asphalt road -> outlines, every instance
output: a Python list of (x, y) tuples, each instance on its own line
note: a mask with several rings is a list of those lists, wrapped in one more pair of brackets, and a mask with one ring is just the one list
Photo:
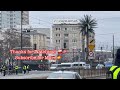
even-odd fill
[[(30, 71), (29, 73), (23, 74), (19, 73), (18, 75), (13, 74), (15, 75), (9, 75), (3, 76), (1, 73), (0, 75), (0, 79), (46, 79), (48, 75), (52, 72), (55, 72), (53, 71)], [(105, 76), (100, 76), (102, 77), (98, 77), (86, 78), (87, 79), (105, 79)]]

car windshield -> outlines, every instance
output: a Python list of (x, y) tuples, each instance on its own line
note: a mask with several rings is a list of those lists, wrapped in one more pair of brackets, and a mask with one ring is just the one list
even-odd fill
[(82, 64), (75, 64), (72, 66), (82, 66)]
[(69, 79), (73, 79), (74, 78), (74, 74), (66, 73), (53, 73), (49, 75), (48, 78), (59, 79), (60, 78)]
[(57, 67), (71, 67), (71, 65), (67, 64), (69, 65), (60, 65)]
[(89, 66), (89, 64), (86, 64), (86, 66)]

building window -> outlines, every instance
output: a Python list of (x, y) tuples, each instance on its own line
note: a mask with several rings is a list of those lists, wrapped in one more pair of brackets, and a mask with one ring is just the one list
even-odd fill
[(10, 20), (13, 20), (13, 18), (10, 18)]
[(73, 32), (72, 37), (77, 37), (77, 35), (78, 34), (74, 33)]
[(56, 43), (60, 43), (60, 40), (56, 40)]
[(76, 43), (78, 41), (75, 39), (73, 39), (72, 42)]
[(64, 40), (64, 42), (68, 42), (68, 40)]
[(67, 30), (67, 28), (64, 29)]
[(10, 22), (10, 24), (13, 24), (13, 22)]
[(68, 34), (64, 34), (65, 37), (68, 37)]
[(64, 48), (67, 48), (67, 46), (65, 42), (64, 44)]
[(13, 15), (10, 15), (10, 17), (13, 17)]
[(59, 28), (56, 28), (56, 32), (58, 29)]
[(57, 34), (55, 35), (60, 37), (60, 34)]
[(60, 28), (59, 29), (60, 31)]

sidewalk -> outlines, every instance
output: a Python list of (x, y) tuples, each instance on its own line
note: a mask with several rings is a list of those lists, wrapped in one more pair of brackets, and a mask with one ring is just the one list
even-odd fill
[(106, 79), (106, 76), (104, 75), (103, 76), (99, 76), (89, 77), (85, 79)]

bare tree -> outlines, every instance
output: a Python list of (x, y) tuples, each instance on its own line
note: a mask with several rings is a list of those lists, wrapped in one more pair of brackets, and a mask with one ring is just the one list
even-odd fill
[[(17, 48), (15, 47), (20, 47), (21, 43), (21, 32), (17, 31), (19, 30), (13, 29), (8, 29), (4, 32), (3, 36), (4, 38), (3, 42), (4, 40), (3, 45), (4, 43), (4, 48), (6, 55), (6, 57), (9, 57), (10, 53), (9, 51), (12, 49)], [(25, 47), (30, 47), (30, 39), (28, 35), (26, 38), (24, 34), (22, 40), (23, 38), (22, 42), (23, 40), (22, 46)]]

